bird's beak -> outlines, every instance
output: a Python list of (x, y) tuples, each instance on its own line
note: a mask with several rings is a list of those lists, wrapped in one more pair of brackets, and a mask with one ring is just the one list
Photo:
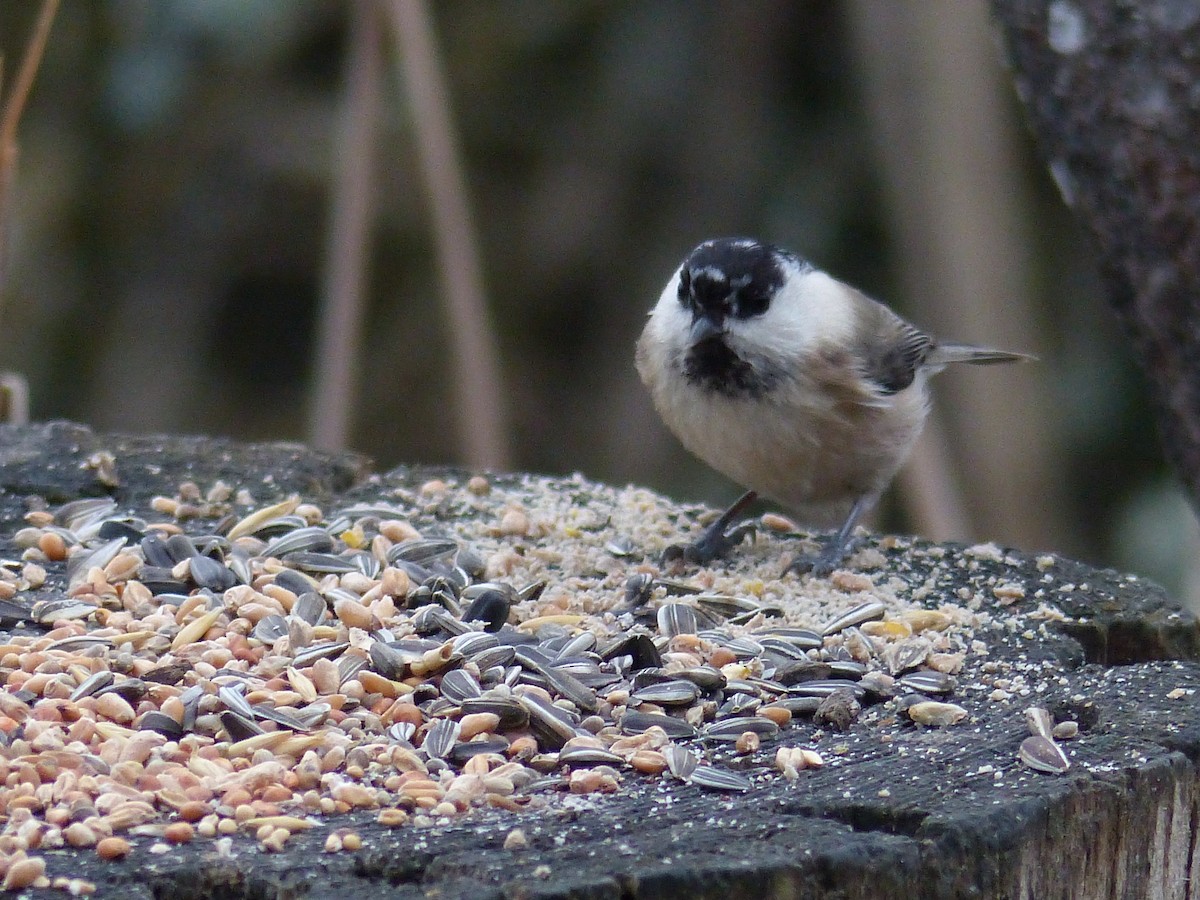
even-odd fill
[(708, 339), (719, 336), (725, 332), (723, 325), (706, 316), (702, 315), (696, 317), (693, 321), (689, 337), (690, 344), (694, 346)]

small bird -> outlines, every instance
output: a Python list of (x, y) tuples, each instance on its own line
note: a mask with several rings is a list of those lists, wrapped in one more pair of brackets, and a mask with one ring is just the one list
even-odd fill
[(690, 253), (666, 285), (637, 344), (636, 366), (666, 424), (691, 453), (747, 490), (695, 543), (668, 548), (666, 558), (682, 558), (702, 564), (724, 554), (754, 530), (752, 525), (733, 526), (740, 513), (761, 493), (815, 522), (841, 520), (840, 530), (817, 555), (799, 557), (788, 569), (825, 575), (841, 564), (851, 550), (855, 525), (874, 505), (914, 447), (929, 410), (928, 378), (950, 363), (990, 364), (1031, 359), (1024, 354), (934, 340), (881, 304), (783, 248), (748, 238), (722, 238), (703, 242)]

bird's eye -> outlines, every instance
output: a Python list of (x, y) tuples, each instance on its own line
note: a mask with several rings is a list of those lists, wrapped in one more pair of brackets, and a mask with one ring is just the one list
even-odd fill
[(738, 299), (737, 305), (739, 317), (746, 318), (763, 314), (770, 305), (770, 298), (767, 294), (755, 292), (741, 295)]
[(678, 301), (686, 308), (690, 308), (691, 304), (691, 277), (687, 269), (683, 269), (680, 273), (678, 291)]

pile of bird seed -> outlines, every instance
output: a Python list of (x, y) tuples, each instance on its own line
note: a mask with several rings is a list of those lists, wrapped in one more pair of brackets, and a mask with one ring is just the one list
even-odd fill
[[(244, 488), (185, 484), (139, 516), (105, 498), (29, 510), (24, 528), (7, 537), (20, 554), (0, 564), (0, 778), (0, 870), (5, 888), (47, 883), (39, 849), (92, 846), (104, 858), (121, 857), (141, 838), (158, 846), (251, 831), (265, 850), (281, 850), (290, 835), (350, 811), (375, 810), (384, 825), (415, 827), (448, 822), (477, 808), (535, 809), (559, 794), (619, 791), (626, 779), (674, 779), (716, 791), (742, 791), (828, 763), (809, 743), (823, 733), (847, 728), (864, 709), (882, 705), (925, 726), (950, 726), (969, 714), (952, 700), (963, 661), (988, 654), (975, 629), (988, 617), (979, 604), (887, 574), (881, 548), (866, 548), (829, 579), (779, 577), (792, 539), (760, 538), (731, 561), (698, 570), (664, 571), (657, 562), (665, 546), (684, 537), (665, 500), (646, 490), (531, 477), (497, 482), (479, 476), (380, 491), (380, 500), (324, 510), (298, 497), (260, 506)], [(355, 849), (357, 836), (334, 831), (326, 849)], [(778, 516), (764, 516), (762, 530), (791, 533), (793, 525)], [(755, 754), (768, 764), (740, 765)]]

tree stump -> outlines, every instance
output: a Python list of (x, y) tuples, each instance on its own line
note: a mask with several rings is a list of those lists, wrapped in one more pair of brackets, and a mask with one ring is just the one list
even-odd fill
[[(294, 445), (234, 443), (206, 438), (103, 436), (75, 424), (0, 427), (0, 555), (9, 584), (20, 584), (27, 513), (85, 497), (112, 496), (122, 517), (177, 524), (186, 534), (211, 534), (226, 512), (234, 518), (295, 494), (320, 507), (327, 522), (339, 511), (388, 504), (419, 533), (448, 535), (471, 547), (497, 582), (535, 571), (547, 582), (542, 596), (513, 606), (513, 620), (556, 608), (563, 629), (642, 628), (669, 652), (709, 640), (686, 632), (669, 643), (640, 611), (624, 612), (628, 576), (638, 573), (779, 608), (792, 625), (816, 629), (869, 601), (883, 604), (889, 622), (918, 622), (915, 610), (940, 610), (955, 622), (944, 632), (926, 631), (933, 652), (962, 656), (948, 700), (966, 712), (954, 725), (916, 723), (914, 687), (900, 685), (889, 697), (862, 695), (862, 710), (843, 732), (800, 711), (781, 730), (743, 753), (727, 741), (680, 740), (708, 765), (747, 780), (749, 791), (728, 792), (612, 763), (611, 791), (583, 792), (572, 774), (591, 765), (557, 764), (508, 796), (512, 810), (483, 803), (443, 817), (410, 806), (406, 823), (388, 828), (369, 805), (331, 816), (280, 801), (280, 813), (308, 821), (270, 853), (254, 827), (237, 827), (172, 844), (164, 829), (182, 818), (177, 786), (130, 788), (155, 797), (153, 816), (123, 832), (132, 849), (123, 859), (102, 860), (91, 846), (30, 846), (26, 855), (44, 860), (46, 878), (90, 881), (97, 897), (527, 897), (721, 897), (739, 894), (786, 897), (1184, 897), (1191, 881), (1200, 743), (1196, 620), (1150, 583), (1045, 554), (871, 536), (846, 570), (825, 580), (778, 575), (800, 537), (765, 530), (734, 559), (703, 570), (659, 571), (662, 547), (696, 530), (713, 511), (677, 504), (638, 488), (615, 489), (582, 479), (495, 475), (404, 467), (378, 475), (356, 455), (316, 453)], [(51, 792), (21, 787), (34, 780), (51, 784), (79, 753), (50, 762), (37, 738), (54, 729), (32, 717), (8, 724), (0, 759), (7, 777), (0, 851), (11, 855), (21, 835), (53, 833), (27, 824), (55, 806)], [(123, 678), (138, 667), (135, 649), (146, 635), (114, 643), (121, 602), (110, 597), (79, 631), (111, 638), (65, 645)], [(1078, 736), (1059, 741), (1071, 766), (1060, 774), (1037, 771), (1019, 760), (1029, 706), (1046, 708), (1056, 722), (1077, 722)], [(22, 693), (17, 636), (40, 638), (53, 624), (10, 619), (0, 640), (4, 717), (55, 705)], [(52, 604), (89, 576), (47, 559), (45, 584), (9, 592), (8, 605)], [(846, 671), (862, 638), (888, 660), (889, 627), (859, 625), (857, 633), (835, 629), (823, 642)], [(807, 747), (824, 762), (786, 775), (775, 762), (779, 747)], [(207, 678), (212, 697), (232, 676), (195, 664), (179, 687)], [(161, 511), (193, 494), (182, 482), (198, 485), (197, 516), (177, 521)], [(699, 601), (659, 586), (644, 608)], [(333, 833), (357, 835), (361, 848), (324, 853)], [(761, 637), (781, 620), (757, 612), (743, 628)], [(217, 481), (230, 489), (225, 509), (206, 498)], [(265, 745), (237, 764), (243, 768), (271, 761)], [(199, 804), (199, 814), (221, 820), (219, 796)], [(84, 759), (84, 764), (137, 775), (138, 767)], [(204, 739), (213, 756), (225, 758), (230, 741)], [(397, 608), (393, 629), (421, 611)], [(219, 638), (220, 616), (197, 645)], [(166, 742), (154, 750), (171, 760), (179, 745)], [(153, 692), (130, 704), (140, 719)], [(211, 610), (233, 603), (214, 590)], [(182, 629), (172, 624), (163, 634), (176, 644)]]

